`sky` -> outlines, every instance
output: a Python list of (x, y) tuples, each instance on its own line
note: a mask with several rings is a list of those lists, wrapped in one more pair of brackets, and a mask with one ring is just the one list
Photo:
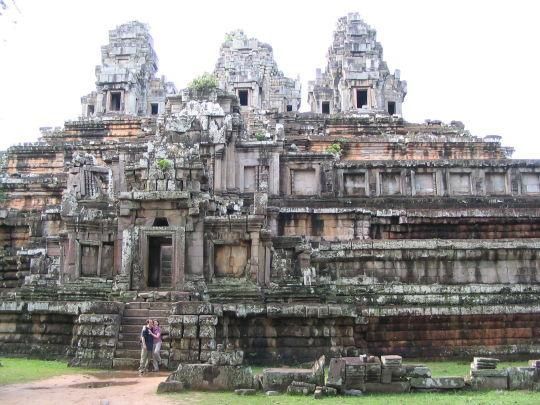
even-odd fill
[(221, 44), (227, 32), (241, 28), (249, 36), (271, 44), (279, 67), (288, 77), (300, 76), (304, 90), (303, 109), (307, 108), (307, 82), (313, 79), (316, 68), (325, 66), (325, 55), (331, 41), (337, 18), (353, 11), (359, 12), (363, 19), (376, 30), (390, 70), (400, 69), (402, 78), (408, 82), (408, 92), (403, 107), (403, 117), (409, 122), (422, 122), (426, 119), (459, 120), (476, 136), (501, 135), (505, 146), (515, 146), (514, 158), (540, 158), (540, 130), (536, 120), (540, 95), (540, 55), (539, 51), (540, 25), (537, 21), (540, 9), (534, 0), (497, 1), (467, 0), (434, 1), (296, 0), (174, 1), (66, 0), (3, 0), (8, 7), (0, 17), (0, 151), (15, 143), (37, 141), (40, 127), (57, 126), (80, 115), (80, 97), (95, 89), (95, 66), (100, 63), (100, 47), (108, 42), (108, 31), (125, 22), (139, 20), (149, 25), (159, 60), (159, 73), (181, 88), (203, 72), (213, 71)]

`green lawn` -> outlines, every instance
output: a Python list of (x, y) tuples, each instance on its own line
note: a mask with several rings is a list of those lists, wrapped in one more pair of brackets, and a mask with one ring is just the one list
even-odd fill
[(86, 373), (92, 370), (81, 368), (69, 368), (66, 362), (54, 361), (35, 360), (18, 358), (0, 358), (1, 367), (0, 368), (0, 385), (24, 382), (34, 380), (43, 379), (55, 376), (69, 374), (77, 374)]
[[(329, 405), (334, 404), (345, 405), (352, 404), (381, 405), (385, 404), (392, 405), (452, 405), (456, 404), (481, 405), (517, 404), (522, 405), (538, 405), (540, 401), (540, 393), (516, 391), (492, 391), (488, 392), (467, 392), (445, 393), (415, 393), (393, 394), (369, 394), (359, 397), (343, 397), (325, 398), (314, 402)], [(240, 405), (277, 404), (281, 405), (314, 404), (313, 396), (302, 397), (283, 395), (268, 397), (262, 394), (254, 396), (239, 396), (232, 393), (214, 393), (187, 392), (178, 394), (164, 394), (169, 397), (199, 405)]]

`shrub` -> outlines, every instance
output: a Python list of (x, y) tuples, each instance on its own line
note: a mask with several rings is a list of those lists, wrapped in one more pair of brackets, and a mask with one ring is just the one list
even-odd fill
[(217, 88), (218, 84), (217, 78), (213, 74), (205, 73), (200, 76), (192, 80), (190, 84), (188, 85), (189, 89), (194, 90), (201, 91), (205, 91)]
[(342, 148), (340, 144), (338, 143), (333, 143), (326, 148), (326, 152), (334, 155), (338, 155), (339, 156), (341, 154)]
[(156, 163), (157, 168), (163, 172), (165, 172), (169, 170), (172, 166), (172, 162), (170, 160), (162, 158), (157, 160)]
[(262, 141), (266, 140), (266, 135), (264, 131), (258, 131), (255, 133), (255, 137), (257, 141)]

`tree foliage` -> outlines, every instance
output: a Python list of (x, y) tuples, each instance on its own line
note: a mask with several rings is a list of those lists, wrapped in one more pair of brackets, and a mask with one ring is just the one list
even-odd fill
[(201, 91), (210, 90), (218, 87), (218, 79), (213, 75), (205, 72), (200, 76), (192, 80), (188, 87), (193, 90)]

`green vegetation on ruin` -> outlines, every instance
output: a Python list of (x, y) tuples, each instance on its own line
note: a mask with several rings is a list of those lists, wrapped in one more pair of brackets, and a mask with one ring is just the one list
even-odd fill
[(162, 158), (163, 159), (158, 159), (156, 162), (157, 167), (163, 172), (165, 172), (169, 170), (172, 166), (172, 162), (170, 160)]
[(217, 78), (213, 75), (209, 73), (203, 73), (202, 75), (192, 80), (188, 86), (190, 90), (205, 91), (211, 90), (217, 88), (218, 84)]
[(74, 374), (82, 374), (90, 372), (96, 372), (96, 370), (81, 368), (71, 368), (67, 366), (67, 362), (38, 360), (18, 358), (0, 358), (0, 386), (8, 384), (21, 383), (48, 378), (61, 375)]

